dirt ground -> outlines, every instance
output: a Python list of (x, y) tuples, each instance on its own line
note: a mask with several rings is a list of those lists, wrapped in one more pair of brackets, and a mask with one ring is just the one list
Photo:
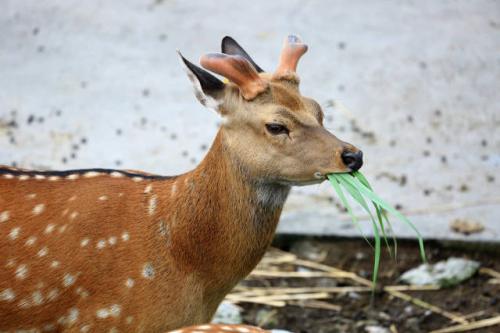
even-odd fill
[[(360, 293), (352, 292), (335, 294), (325, 301), (334, 305), (331, 310), (306, 308), (296, 305), (288, 305), (282, 308), (246, 303), (242, 303), (244, 319), (247, 323), (270, 328), (282, 328), (298, 333), (363, 332), (373, 333), (396, 332), (427, 332), (456, 324), (439, 314), (379, 291), (372, 297), (369, 292)], [(470, 279), (457, 286), (447, 289), (427, 291), (411, 291), (405, 293), (450, 312), (476, 320), (489, 318), (500, 314), (500, 285), (492, 283), (492, 277), (478, 272)], [(371, 279), (373, 254), (371, 248), (362, 240), (336, 239), (288, 240), (275, 243), (282, 249), (293, 253), (300, 257), (319, 262), (354, 273), (364, 278)], [(480, 262), (481, 266), (500, 271), (500, 252), (498, 246), (451, 244), (446, 245), (434, 242), (426, 242), (427, 257), (431, 263), (453, 256), (472, 259)], [(416, 242), (399, 241), (397, 262), (390, 258), (385, 250), (381, 264), (378, 288), (388, 285), (400, 285), (398, 278), (404, 271), (417, 266), (421, 263)], [(353, 283), (323, 278), (279, 278), (247, 281), (242, 284), (249, 286), (300, 287), (353, 285)], [(500, 332), (500, 326), (476, 329), (474, 332)], [(373, 327), (386, 328), (386, 331), (378, 329)]]

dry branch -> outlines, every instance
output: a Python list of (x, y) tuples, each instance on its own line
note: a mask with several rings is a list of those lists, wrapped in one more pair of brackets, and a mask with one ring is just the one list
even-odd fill
[(497, 317), (494, 317), (470, 323), (453, 326), (437, 330), (432, 331), (429, 333), (444, 333), (463, 332), (477, 329), (482, 328), (494, 326), (500, 324), (500, 316), (495, 316)]

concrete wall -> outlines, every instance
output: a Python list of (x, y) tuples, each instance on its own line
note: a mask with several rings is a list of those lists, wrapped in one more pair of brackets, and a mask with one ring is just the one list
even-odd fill
[[(218, 117), (199, 105), (192, 94), (190, 85), (176, 58), (175, 49), (180, 49), (190, 60), (197, 60), (202, 53), (218, 51), (220, 40), (226, 34), (236, 38), (263, 68), (271, 70), (275, 67), (283, 37), (290, 32), (299, 33), (311, 48), (299, 66), (303, 93), (315, 98), (323, 107), (327, 117), (326, 126), (340, 137), (361, 147), (365, 153), (365, 173), (382, 196), (408, 213), (424, 234), (430, 237), (460, 237), (450, 231), (448, 223), (456, 218), (476, 220), (487, 228), (469, 239), (498, 240), (500, 233), (500, 174), (500, 1), (253, 1), (249, 2), (227, 1), (65, 1), (3, 0), (0, 7), (0, 162), (29, 168), (58, 169), (96, 167), (141, 169), (164, 174), (180, 173), (194, 167), (204, 155), (217, 129)], [(336, 208), (332, 188), (325, 184), (294, 190), (283, 216), (279, 231), (321, 234), (358, 235), (345, 214)], [(409, 230), (395, 222), (398, 235), (411, 236)], [(363, 226), (369, 233), (369, 224)]]

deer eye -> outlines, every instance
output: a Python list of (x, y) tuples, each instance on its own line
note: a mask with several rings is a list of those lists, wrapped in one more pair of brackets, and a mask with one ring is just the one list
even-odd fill
[(288, 135), (289, 133), (289, 131), (287, 127), (281, 124), (275, 123), (270, 123), (265, 125), (268, 132), (273, 135), (277, 135), (284, 134)]

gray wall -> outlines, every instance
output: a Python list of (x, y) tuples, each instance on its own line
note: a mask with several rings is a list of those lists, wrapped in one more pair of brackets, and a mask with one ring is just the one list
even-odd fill
[[(200, 161), (216, 132), (218, 117), (198, 104), (176, 57), (175, 49), (180, 49), (190, 60), (197, 60), (202, 53), (218, 51), (221, 37), (228, 34), (239, 40), (263, 68), (272, 70), (276, 64), (283, 37), (290, 32), (299, 33), (311, 48), (299, 65), (303, 93), (317, 99), (327, 115), (326, 126), (340, 137), (361, 147), (365, 153), (364, 171), (381, 195), (410, 215), (424, 234), (430, 237), (457, 237), (447, 226), (454, 218), (472, 219), (484, 224), (487, 230), (468, 238), (496, 240), (500, 234), (500, 197), (499, 193), (500, 171), (500, 1), (250, 1), (69, 1), (3, 0), (0, 6), (0, 162), (30, 168), (56, 169), (96, 167), (141, 169), (164, 174), (178, 173), (192, 168)], [(280, 227), (281, 232), (354, 235), (359, 234), (332, 202), (333, 190), (326, 184), (295, 189), (288, 203)], [(396, 233), (403, 236), (411, 236), (408, 229), (395, 222)]]

